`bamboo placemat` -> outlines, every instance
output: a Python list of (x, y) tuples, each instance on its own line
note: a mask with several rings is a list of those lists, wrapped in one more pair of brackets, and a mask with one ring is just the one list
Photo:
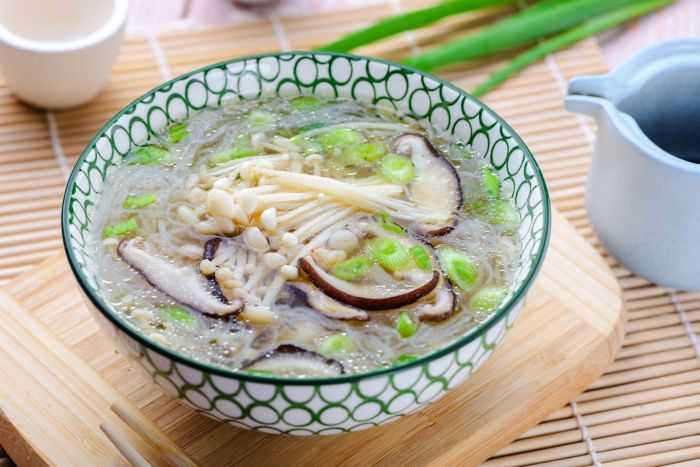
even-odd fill
[[(700, 460), (700, 353), (695, 334), (700, 328), (700, 293), (673, 292), (631, 274), (603, 251), (587, 222), (582, 198), (594, 132), (590, 121), (564, 112), (561, 105), (567, 79), (579, 75), (606, 71), (594, 40), (586, 40), (529, 68), (484, 99), (523, 136), (545, 172), (554, 204), (605, 257), (624, 289), (629, 315), (628, 336), (615, 364), (590, 389), (499, 453), (486, 465), (653, 465)], [(60, 250), (59, 211), (65, 177), (88, 139), (112, 114), (142, 92), (168, 78), (195, 67), (236, 56), (282, 49), (305, 49), (367, 24), (373, 19), (394, 12), (397, 6), (409, 9), (432, 2), (425, 0), (394, 0), (356, 10), (292, 18), (268, 17), (254, 23), (196, 32), (133, 36), (123, 47), (108, 85), (96, 101), (80, 109), (48, 113), (27, 108), (13, 100), (6, 86), (0, 82), (0, 284)], [(505, 10), (494, 10), (446, 21), (433, 28), (368, 47), (360, 52), (396, 59), (415, 51), (493, 20)], [(468, 90), (506, 59), (507, 55), (443, 71), (441, 76)]]

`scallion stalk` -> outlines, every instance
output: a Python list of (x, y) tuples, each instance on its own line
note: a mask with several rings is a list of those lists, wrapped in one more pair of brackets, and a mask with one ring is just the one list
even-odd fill
[(639, 3), (639, 0), (584, 0), (556, 1), (550, 0), (538, 3), (493, 25), (461, 38), (409, 58), (404, 61), (405, 64), (426, 71), (467, 60), (473, 59), (532, 42), (580, 24), (590, 18), (633, 3)]
[(317, 50), (341, 52), (346, 52), (366, 44), (371, 43), (390, 36), (429, 25), (448, 16), (488, 7), (502, 4), (515, 3), (516, 0), (449, 0), (436, 5), (408, 12), (383, 19), (368, 27), (351, 33), (336, 41), (317, 48)]
[(621, 8), (612, 12), (595, 18), (590, 21), (556, 36), (544, 41), (514, 58), (509, 64), (490, 75), (486, 82), (476, 87), (470, 94), (479, 97), (504, 81), (509, 77), (536, 61), (553, 52), (585, 38), (610, 28), (633, 18), (670, 4), (674, 0), (650, 0)]

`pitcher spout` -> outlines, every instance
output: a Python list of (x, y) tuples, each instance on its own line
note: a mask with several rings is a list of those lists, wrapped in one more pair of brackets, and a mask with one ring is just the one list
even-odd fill
[(569, 95), (565, 98), (564, 105), (565, 109), (571, 112), (585, 114), (597, 120), (599, 119), (606, 106), (609, 105), (608, 101), (599, 97), (580, 95)]

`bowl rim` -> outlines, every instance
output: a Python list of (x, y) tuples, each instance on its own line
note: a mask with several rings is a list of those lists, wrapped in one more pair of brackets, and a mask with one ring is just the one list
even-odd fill
[[(379, 58), (345, 53), (317, 51), (285, 51), (250, 55), (222, 61), (192, 70), (169, 80), (149, 90), (123, 107), (101, 127), (91, 139), (76, 161), (66, 185), (61, 210), (61, 226), (63, 246), (71, 269), (81, 289), (96, 309), (116, 327), (143, 346), (170, 359), (208, 374), (254, 383), (301, 386), (318, 386), (348, 383), (399, 373), (443, 357), (481, 337), (517, 305), (522, 301), (532, 285), (543, 264), (551, 234), (551, 206), (549, 194), (543, 174), (532, 153), (522, 139), (504, 119), (480, 100), (447, 81), (412, 67)], [(91, 287), (75, 256), (69, 230), (69, 220), (70, 202), (78, 174), (89, 153), (96, 145), (99, 138), (120, 118), (141, 103), (148, 105), (150, 97), (161, 91), (170, 92), (172, 85), (193, 75), (231, 64), (272, 57), (281, 58), (290, 56), (326, 56), (365, 60), (397, 67), (420, 76), (430, 78), (461, 95), (467, 95), (473, 102), (486, 111), (505, 129), (510, 133), (529, 162), (542, 193), (543, 213), (543, 231), (539, 249), (534, 255), (535, 261), (527, 275), (508, 301), (484, 321), (447, 345), (410, 362), (369, 371), (328, 377), (298, 378), (248, 373), (212, 364), (186, 355), (166, 346), (153, 342), (116, 314), (96, 290)]]

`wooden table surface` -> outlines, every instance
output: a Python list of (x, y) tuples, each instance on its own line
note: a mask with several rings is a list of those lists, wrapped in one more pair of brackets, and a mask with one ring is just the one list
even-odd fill
[[(259, 11), (238, 7), (230, 0), (131, 0), (131, 12), (128, 26), (133, 30), (144, 28), (197, 28), (243, 22), (258, 14), (277, 16), (291, 16), (308, 15), (315, 12), (351, 8), (358, 8), (370, 4), (385, 3), (385, 0), (278, 0), (274, 7)], [(676, 37), (700, 36), (700, 0), (676, 0), (675, 4), (613, 30), (600, 34), (599, 39), (607, 65), (613, 67), (638, 50), (655, 42)], [(403, 10), (402, 0), (389, 0), (396, 12)]]

